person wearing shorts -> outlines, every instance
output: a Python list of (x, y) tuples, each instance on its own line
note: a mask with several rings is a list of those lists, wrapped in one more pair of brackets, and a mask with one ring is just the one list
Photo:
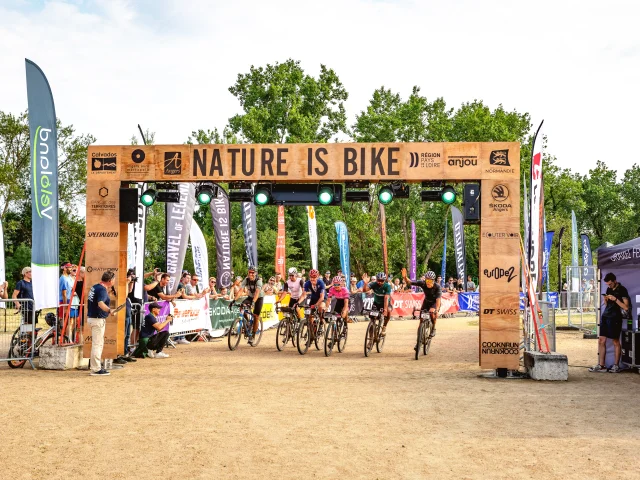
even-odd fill
[(425, 274), (425, 280), (411, 281), (407, 276), (406, 268), (402, 268), (402, 272), (403, 278), (407, 285), (414, 286), (421, 288), (425, 296), (421, 307), (421, 311), (429, 311), (433, 324), (433, 328), (430, 336), (433, 337), (436, 333), (436, 322), (441, 302), (442, 290), (440, 286), (436, 281), (436, 276), (434, 272), (430, 271)]
[(293, 267), (288, 270), (289, 278), (284, 282), (282, 290), (280, 290), (278, 297), (278, 301), (280, 301), (289, 293), (289, 307), (292, 308), (298, 304), (304, 288), (304, 283), (302, 279), (298, 277), (298, 273), (296, 268)]
[(349, 302), (350, 294), (348, 289), (343, 284), (344, 279), (340, 276), (335, 276), (332, 282), (332, 286), (327, 290), (327, 299), (336, 298), (336, 301), (332, 312), (338, 314), (346, 321), (348, 317), (349, 309)]
[(243, 304), (253, 305), (253, 314), (254, 318), (253, 329), (253, 337), (248, 341), (251, 345), (259, 327), (259, 323), (263, 302), (264, 293), (262, 280), (257, 277), (257, 269), (251, 265), (248, 270), (248, 275), (241, 284), (242, 291), (240, 296), (247, 295), (247, 299), (243, 300)]
[[(598, 343), (599, 363), (588, 370), (600, 373), (604, 372), (617, 373), (620, 371), (619, 365), (621, 354), (621, 348), (620, 337), (622, 329), (622, 310), (629, 311), (630, 307), (630, 299), (628, 291), (624, 286), (617, 282), (615, 274), (610, 272), (603, 278), (608, 287), (606, 293), (603, 297), (605, 308), (602, 314), (601, 319)], [(614, 363), (608, 370), (605, 364), (606, 358), (606, 343), (607, 339), (612, 339), (614, 347)]]
[(299, 303), (302, 303), (308, 294), (310, 299), (309, 304), (310, 307), (316, 307), (322, 323), (324, 323), (323, 315), (324, 311), (324, 301), (326, 289), (325, 283), (320, 278), (319, 270), (313, 269), (309, 273), (309, 279), (305, 282), (302, 295), (299, 300)]
[(365, 273), (363, 276), (364, 283), (363, 292), (373, 291), (374, 297), (373, 305), (379, 310), (383, 311), (384, 319), (384, 324), (381, 332), (381, 336), (386, 336), (386, 328), (389, 321), (392, 308), (391, 301), (392, 286), (387, 280), (387, 276), (385, 272), (381, 272), (376, 275), (374, 282), (369, 282), (369, 277)]

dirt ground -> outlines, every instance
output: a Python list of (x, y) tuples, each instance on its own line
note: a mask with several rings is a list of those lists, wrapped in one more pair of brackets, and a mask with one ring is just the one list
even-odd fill
[(640, 417), (636, 414), (640, 382), (638, 373), (590, 374), (584, 367), (595, 363), (596, 342), (575, 333), (558, 332), (558, 351), (569, 355), (570, 381), (559, 383), (481, 378), (477, 360), (478, 325), (468, 318), (441, 319), (430, 355), (415, 362), (412, 351), (417, 321), (392, 321), (383, 353), (363, 357), (364, 323), (352, 324), (346, 352), (328, 358), (313, 349), (303, 358), (291, 345), (283, 353), (275, 349), (275, 330), (267, 331), (257, 349), (242, 343), (237, 351), (230, 353), (225, 342), (195, 344), (167, 350), (171, 358), (139, 360), (105, 378), (91, 377), (84, 371), (55, 372), (10, 369), (0, 363), (0, 416), (3, 444), (0, 454), (0, 479), (132, 478), (183, 479), (244, 478), (430, 478), (537, 479), (640, 478), (637, 455), (640, 438)]

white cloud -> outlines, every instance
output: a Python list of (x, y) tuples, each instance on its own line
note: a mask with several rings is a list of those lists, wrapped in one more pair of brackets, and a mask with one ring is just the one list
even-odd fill
[(24, 57), (37, 62), (48, 77), (53, 90), (58, 116), (83, 132), (93, 133), (103, 145), (127, 143), (139, 123), (155, 132), (160, 143), (183, 143), (193, 129), (223, 127), (240, 106), (227, 89), (250, 66), (298, 58), (309, 73), (317, 73), (321, 62), (336, 70), (351, 96), (346, 106), (351, 119), (366, 106), (374, 89), (383, 85), (406, 96), (415, 83), (429, 99), (442, 95), (451, 107), (477, 98), (494, 108), (501, 102), (508, 110), (529, 111), (535, 124), (544, 118), (550, 153), (557, 155), (560, 164), (585, 174), (600, 158), (621, 172), (640, 159), (626, 144), (635, 136), (635, 113), (640, 106), (636, 92), (640, 77), (637, 59), (640, 51), (635, 24), (640, 8), (635, 2), (582, 2), (442, 1), (434, 2), (349, 0), (317, 2), (275, 0), (268, 2), (245, 1), (224, 2), (163, 0), (162, 1), (46, 1), (42, 7), (0, 5), (0, 63), (3, 67), (0, 110), (16, 112), (26, 109)]

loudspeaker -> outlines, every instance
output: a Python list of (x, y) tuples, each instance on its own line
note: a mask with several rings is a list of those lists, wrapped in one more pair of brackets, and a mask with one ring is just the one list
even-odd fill
[(463, 195), (463, 216), (465, 224), (480, 224), (480, 204), (479, 200), (480, 196), (480, 184), (464, 184)]
[(138, 188), (119, 188), (119, 203), (120, 207), (119, 214), (119, 219), (120, 223), (137, 223), (138, 219)]

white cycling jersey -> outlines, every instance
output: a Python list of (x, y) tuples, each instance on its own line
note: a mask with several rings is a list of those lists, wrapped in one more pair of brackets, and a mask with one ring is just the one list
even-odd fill
[(284, 291), (289, 293), (291, 298), (295, 300), (299, 299), (302, 293), (302, 280), (298, 279), (292, 281), (288, 279), (284, 284)]

